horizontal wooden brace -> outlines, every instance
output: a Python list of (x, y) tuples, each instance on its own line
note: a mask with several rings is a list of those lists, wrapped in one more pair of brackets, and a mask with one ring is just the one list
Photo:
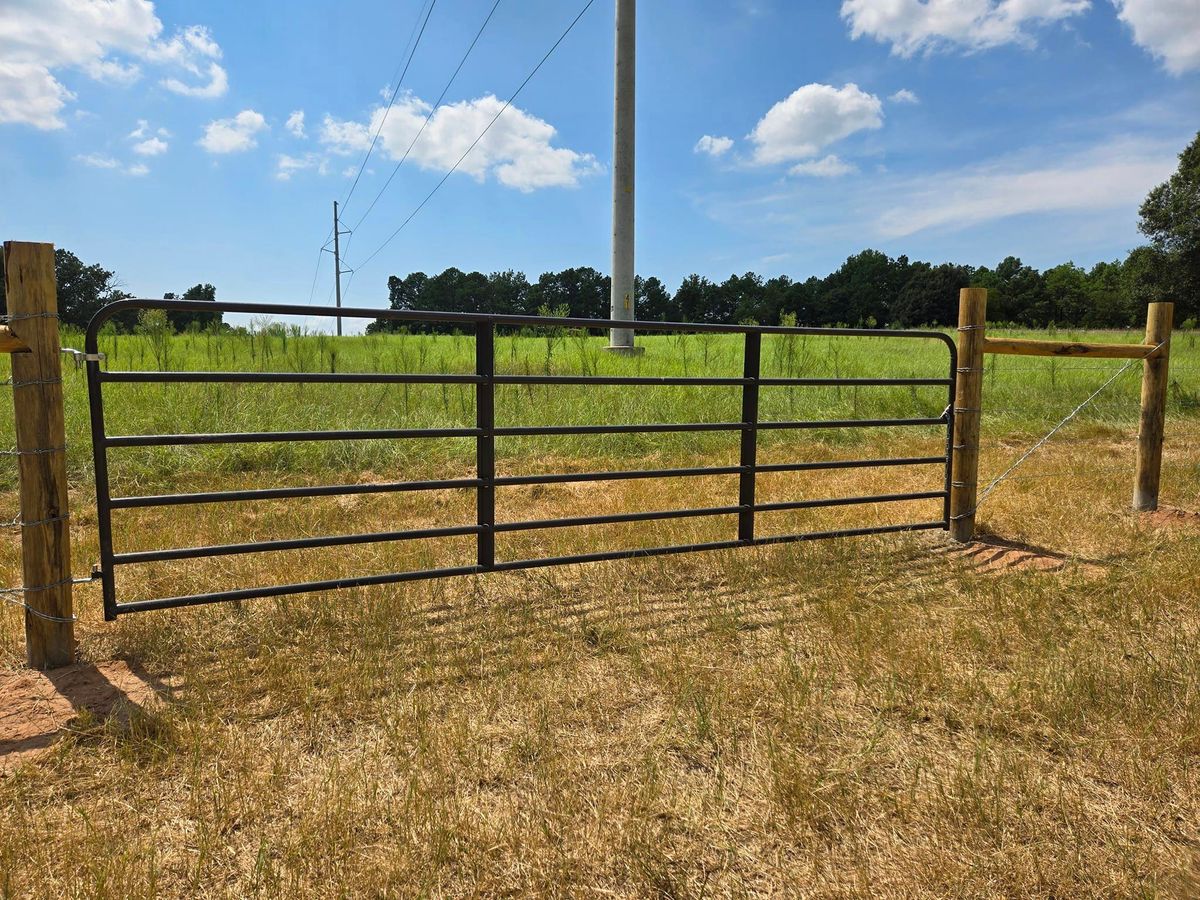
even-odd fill
[(30, 347), (25, 342), (12, 332), (9, 326), (5, 325), (0, 325), (0, 352), (13, 353), (25, 353), (30, 352)]
[(1007, 355), (1083, 358), (1136, 359), (1153, 358), (1161, 354), (1162, 350), (1145, 344), (1108, 344), (1068, 342), (1007, 338), (984, 338), (983, 353)]

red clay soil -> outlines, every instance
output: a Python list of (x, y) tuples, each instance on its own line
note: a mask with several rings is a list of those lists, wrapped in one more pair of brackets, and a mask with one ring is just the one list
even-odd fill
[(7, 774), (24, 762), (34, 759), (53, 744), (64, 727), (82, 711), (87, 710), (100, 720), (113, 715), (127, 715), (133, 706), (144, 707), (157, 701), (157, 694), (163, 687), (134, 664), (123, 661), (80, 663), (47, 672), (22, 670), (0, 673), (0, 776)]
[(1200, 527), (1200, 512), (1191, 511), (1172, 507), (1164, 507), (1153, 512), (1143, 513), (1140, 519), (1154, 527), (1166, 528), (1179, 527)]

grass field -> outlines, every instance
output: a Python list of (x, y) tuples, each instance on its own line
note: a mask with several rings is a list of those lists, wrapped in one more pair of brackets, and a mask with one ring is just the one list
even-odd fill
[[(1129, 514), (1138, 386), (1136, 364), (987, 499), (981, 524), (1003, 538), (1053, 551), (1054, 568), (993, 571), (974, 555), (947, 552), (942, 533), (857, 539), (450, 580), (131, 616), (103, 624), (97, 588), (76, 589), (82, 659), (126, 659), (169, 686), (165, 702), (107, 722), (82, 715), (42, 759), (0, 778), (0, 896), (154, 897), (439, 896), (1197, 896), (1200, 882), (1200, 525)], [(108, 385), (109, 434), (473, 424), (473, 393), (468, 387)], [(114, 494), (469, 475), (470, 441), (321, 443), (122, 451), (113, 458)], [(113, 523), (119, 550), (459, 524), (473, 518), (473, 495), (448, 491), (120, 512)], [(473, 340), (456, 336), (328, 337), (261, 333), (246, 337), (104, 337), (108, 368), (468, 372), (473, 368)], [(256, 555), (131, 567), (118, 582), (123, 599), (468, 561), (467, 539)], [(1124, 364), (989, 357), (982, 476), (997, 474)], [(498, 390), (497, 421), (512, 424), (738, 420), (737, 388), (512, 388)], [(741, 375), (740, 344), (728, 338), (650, 338), (641, 359), (604, 355), (600, 338), (499, 337), (498, 372)], [(500, 440), (498, 466), (503, 474), (736, 463), (735, 436), (702, 434)], [(737, 478), (721, 477), (509, 488), (496, 501), (500, 520), (733, 503)], [(947, 368), (941, 345), (886, 339), (769, 338), (762, 349), (765, 375), (941, 376)], [(1175, 507), (1200, 507), (1200, 353), (1193, 334), (1175, 336), (1162, 499)], [(940, 415), (944, 388), (763, 389), (763, 419)], [(944, 450), (944, 431), (928, 428), (762, 433), (762, 461), (924, 455)], [(730, 537), (729, 518), (516, 533), (498, 542), (501, 558)], [(760, 501), (940, 488), (940, 469), (902, 468), (763, 476)], [(75, 568), (81, 575), (97, 556), (84, 376), (66, 367)], [(763, 534), (939, 517), (938, 501), (761, 515)], [(0, 665), (9, 672), (22, 664), (22, 614), (8, 606), (0, 611)], [(19, 540), (9, 533), (0, 556), (4, 584), (20, 584)], [(0, 502), (16, 516), (15, 475), (7, 466)]]

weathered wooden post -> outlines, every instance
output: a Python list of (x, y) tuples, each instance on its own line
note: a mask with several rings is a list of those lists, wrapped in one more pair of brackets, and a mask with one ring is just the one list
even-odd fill
[(20, 342), (27, 349), (11, 348), (17, 461), (19, 473), (27, 659), (31, 668), (50, 669), (74, 662), (75, 648), (69, 530), (65, 431), (55, 273), (54, 245), (41, 243), (5, 242), (3, 248), (9, 338)]
[(1147, 313), (1146, 346), (1159, 348), (1144, 360), (1133, 508), (1137, 511), (1153, 511), (1158, 508), (1167, 393), (1170, 340), (1173, 323), (1173, 304), (1169, 302), (1149, 303)]
[(982, 288), (963, 288), (960, 292), (960, 303), (958, 329), (958, 368), (956, 380), (951, 476), (951, 536), (955, 541), (968, 542), (974, 539), (978, 476), (987, 290)]

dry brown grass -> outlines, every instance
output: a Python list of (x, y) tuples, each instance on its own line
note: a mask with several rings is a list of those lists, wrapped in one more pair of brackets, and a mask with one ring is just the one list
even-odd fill
[[(1200, 889), (1200, 528), (1141, 521), (1126, 512), (1132, 446), (1101, 436), (1090, 444), (1050, 446), (987, 503), (983, 522), (992, 532), (1064, 554), (1062, 570), (992, 573), (934, 551), (941, 535), (875, 538), (540, 571), (143, 615), (102, 624), (92, 588), (83, 588), (82, 652), (87, 659), (128, 658), (175, 685), (166, 704), (118, 723), (81, 718), (45, 758), (0, 781), (0, 892), (5, 896), (806, 896), (1195, 896)], [(448, 494), (132, 514), (117, 521), (118, 545), (128, 548), (415, 526), (469, 518), (468, 499)], [(306, 578), (462, 559), (453, 541), (432, 548), (379, 547), (258, 557), (144, 568), (123, 580), (123, 597)], [(731, 481), (512, 489), (500, 505), (528, 516), (725, 502)], [(767, 481), (763, 497), (859, 493), (929, 484), (934, 472), (891, 471)], [(589, 530), (585, 540), (612, 544), (725, 536), (730, 525), (695, 521)], [(1200, 479), (1200, 450), (1186, 446), (1167, 455), (1167, 500), (1195, 508)], [(780, 517), (812, 527), (929, 515), (917, 508), (823, 511)], [(504, 556), (583, 550), (580, 534), (547, 531), (500, 542)], [(94, 521), (82, 496), (73, 530), (80, 562), (94, 558)], [(20, 616), (6, 611), (0, 629), (6, 667), (19, 665)], [(14, 584), (17, 545), (6, 542), (0, 566)], [(983, 469), (994, 472), (1012, 451), (996, 446)], [(537, 460), (545, 468), (604, 463)]]

